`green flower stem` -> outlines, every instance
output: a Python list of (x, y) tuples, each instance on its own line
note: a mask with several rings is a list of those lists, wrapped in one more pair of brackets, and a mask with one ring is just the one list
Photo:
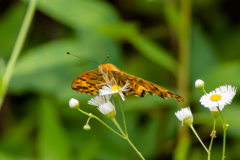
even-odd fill
[(117, 132), (109, 126), (96, 116), (92, 115), (94, 114), (88, 113), (78, 108), (77, 110), (86, 115), (92, 118), (95, 118), (96, 119), (108, 128), (116, 134), (121, 137), (125, 139), (126, 139), (126, 138)]
[(90, 120), (92, 117), (89, 117), (86, 124), (88, 125)]
[(126, 135), (118, 123), (114, 117), (112, 120), (122, 134), (125, 138), (123, 139), (127, 139), (127, 136)]
[(190, 125), (190, 127), (200, 142), (208, 154), (209, 154), (209, 151), (208, 150), (198, 135), (193, 126), (194, 125)]
[(209, 148), (208, 159), (209, 160), (210, 160), (211, 152), (213, 141), (215, 134), (216, 118), (214, 118), (213, 128), (212, 132), (212, 136)]
[(133, 148), (141, 158), (142, 160), (146, 160), (145, 159), (142, 155), (132, 143), (128, 137), (126, 138), (128, 139), (126, 139)]
[(9, 84), (9, 82), (11, 77), (18, 57), (23, 46), (28, 31), (34, 14), (36, 6), (37, 0), (30, 0), (28, 8), (25, 16), (20, 30), (15, 44), (12, 52), (11, 57), (4, 73), (2, 82), (0, 88), (0, 110)]
[(118, 99), (120, 106), (122, 112), (123, 120), (125, 131), (126, 136), (128, 137), (127, 129), (125, 119), (124, 113), (121, 101), (120, 97), (118, 97)]
[(218, 106), (217, 108), (221, 119), (221, 121), (224, 129), (225, 125), (225, 124), (220, 110)]
[(227, 124), (227, 117), (228, 109), (228, 105), (226, 105), (226, 109), (225, 118), (224, 125), (225, 123), (223, 130), (224, 128), (223, 137), (223, 147), (222, 160), (226, 159), (225, 158), (225, 154), (226, 140), (226, 131), (228, 127)]
[(88, 113), (84, 111), (79, 108), (77, 110), (86, 115), (89, 116), (89, 118), (87, 122), (87, 125), (90, 119), (90, 117), (93, 118), (95, 118), (96, 119), (112, 131), (116, 134), (124, 139), (126, 139), (133, 148), (141, 158), (142, 160), (146, 160), (145, 159), (142, 155), (132, 143), (128, 137), (124, 132), (120, 126), (117, 122), (115, 118), (112, 119), (112, 120), (122, 134), (123, 135), (121, 135), (113, 129), (110, 127), (100, 119), (99, 118), (95, 116), (90, 113)]
[(203, 87), (203, 90), (202, 90), (204, 93), (205, 96), (207, 93)]
[(222, 160), (226, 159), (225, 158), (225, 153), (226, 139), (226, 132), (227, 128), (225, 127), (224, 127), (224, 131), (223, 135), (224, 133), (223, 138), (223, 147)]
[(125, 138), (123, 139), (126, 139), (132, 147), (137, 153), (141, 158), (142, 160), (146, 160), (145, 159), (142, 155), (133, 144), (130, 140), (128, 136), (126, 135), (125, 134), (122, 129), (118, 123), (115, 118), (113, 119), (112, 120), (123, 135)]

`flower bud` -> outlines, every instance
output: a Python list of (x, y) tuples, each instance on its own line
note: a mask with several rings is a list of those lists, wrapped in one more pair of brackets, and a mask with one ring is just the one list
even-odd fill
[(87, 125), (84, 125), (83, 129), (88, 131), (89, 130), (91, 129), (90, 125), (86, 124)]
[(199, 79), (195, 81), (195, 87), (200, 90), (204, 90), (204, 81), (203, 81), (200, 79)]
[(77, 100), (73, 98), (69, 101), (69, 104), (70, 108), (77, 109), (79, 108), (79, 104), (78, 100)]

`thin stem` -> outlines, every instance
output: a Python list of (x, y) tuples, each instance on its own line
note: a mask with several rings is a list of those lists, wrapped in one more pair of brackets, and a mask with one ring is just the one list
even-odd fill
[[(124, 132), (114, 117), (112, 120), (117, 127), (121, 133), (123, 135), (121, 135), (105, 123), (102, 120), (95, 116), (90, 113), (88, 113), (84, 111), (79, 108), (77, 110), (86, 115), (90, 117), (89, 118), (87, 122), (88, 125), (88, 123), (90, 119), (90, 118), (94, 118), (96, 119), (112, 131), (116, 134), (124, 139), (126, 139), (133, 148), (141, 158), (142, 160), (146, 160), (145, 159), (142, 155), (132, 143), (129, 138)], [(125, 123), (125, 119), (124, 117), (124, 121)]]
[(203, 87), (203, 90), (202, 90), (204, 93), (205, 96), (207, 93)]
[(126, 137), (123, 139), (126, 139), (132, 147), (143, 160), (145, 160), (145, 159), (142, 155), (133, 144), (130, 140), (129, 137), (127, 137), (123, 131), (118, 123), (115, 118), (113, 119), (112, 120), (123, 135), (124, 136)]
[(208, 154), (209, 154), (209, 151), (208, 150), (198, 135), (193, 126), (194, 125), (190, 125), (190, 127), (198, 139), (199, 141), (202, 145)]
[(132, 147), (142, 159), (142, 160), (146, 160), (145, 159), (142, 155), (133, 144), (130, 140), (128, 136), (126, 135), (125, 134), (122, 129), (114, 117), (112, 120), (122, 134), (125, 138), (123, 139), (126, 139)]
[(126, 139), (133, 148), (142, 159), (142, 160), (146, 160), (145, 159), (142, 155), (132, 143), (128, 137), (126, 138), (128, 139)]
[(125, 138), (123, 139), (127, 139), (127, 137), (122, 129), (114, 117), (112, 120), (122, 134)]
[(222, 160), (226, 159), (225, 158), (225, 153), (226, 139), (226, 127), (225, 126), (224, 131), (223, 135), (224, 133), (223, 138), (223, 147)]
[(227, 124), (227, 117), (228, 109), (228, 105), (226, 105), (225, 121), (224, 124), (225, 124), (223, 130), (224, 128), (223, 137), (223, 147), (222, 160), (224, 160), (225, 156), (226, 141), (226, 131), (228, 127)]
[(219, 107), (217, 107), (220, 117), (222, 123), (223, 129), (225, 126), (225, 124), (220, 110)]
[(14, 47), (8, 64), (4, 73), (2, 82), (0, 88), (0, 110), (9, 84), (9, 82), (11, 77), (18, 57), (23, 46), (28, 31), (33, 17), (36, 6), (37, 0), (30, 0), (28, 8), (25, 16), (20, 30), (16, 41)]
[(118, 97), (118, 99), (120, 106), (123, 118), (123, 120), (125, 131), (126, 137), (128, 137), (127, 129), (125, 119), (125, 117), (122, 105), (120, 97)]
[(216, 118), (214, 118), (213, 128), (212, 133), (212, 135), (210, 136), (212, 136), (209, 148), (208, 159), (209, 160), (210, 160), (211, 152), (213, 141), (213, 140), (215, 136), (215, 130), (216, 122)]
[(125, 139), (125, 137), (120, 134), (113, 129), (105, 123), (100, 119), (99, 118), (95, 116), (90, 113), (88, 113), (78, 108), (77, 110), (88, 116), (96, 119), (108, 128), (116, 134), (121, 137)]
[(89, 124), (89, 122), (92, 117), (89, 117), (86, 124)]

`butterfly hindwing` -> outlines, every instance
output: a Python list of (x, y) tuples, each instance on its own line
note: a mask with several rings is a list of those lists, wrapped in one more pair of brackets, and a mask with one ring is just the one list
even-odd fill
[(118, 85), (123, 86), (127, 81), (131, 83), (129, 86), (130, 88), (130, 90), (125, 92), (126, 95), (132, 95), (136, 96), (143, 97), (148, 93), (152, 95), (154, 95), (154, 94), (165, 99), (169, 97), (171, 97), (179, 101), (184, 101), (186, 100), (182, 97), (166, 89), (155, 84), (145, 80), (120, 71), (112, 71), (109, 75), (113, 76), (116, 81)]

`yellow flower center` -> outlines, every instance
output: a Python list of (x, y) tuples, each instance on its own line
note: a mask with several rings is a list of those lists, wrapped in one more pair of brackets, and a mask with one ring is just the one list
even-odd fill
[(121, 87), (119, 85), (118, 88), (115, 84), (113, 87), (112, 85), (111, 91), (117, 91), (117, 88), (120, 92), (121, 91)]
[(217, 101), (221, 100), (221, 95), (217, 94), (212, 95), (210, 98), (212, 101)]

